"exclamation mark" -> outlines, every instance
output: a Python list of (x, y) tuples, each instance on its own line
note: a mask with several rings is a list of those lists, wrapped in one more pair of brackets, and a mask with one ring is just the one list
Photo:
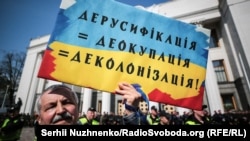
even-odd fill
[(198, 80), (197, 78), (196, 83), (196, 89), (198, 89), (199, 78)]

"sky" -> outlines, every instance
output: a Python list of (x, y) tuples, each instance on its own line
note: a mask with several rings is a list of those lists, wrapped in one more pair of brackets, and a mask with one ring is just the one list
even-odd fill
[[(61, 0), (0, 0), (0, 59), (4, 54), (9, 53), (22, 52), (26, 53), (28, 47), (31, 39), (37, 38), (40, 36), (44, 36), (50, 34), (53, 30), (56, 18), (58, 13)], [(156, 4), (162, 3), (168, 0), (115, 0), (132, 6), (141, 5), (147, 7)]]

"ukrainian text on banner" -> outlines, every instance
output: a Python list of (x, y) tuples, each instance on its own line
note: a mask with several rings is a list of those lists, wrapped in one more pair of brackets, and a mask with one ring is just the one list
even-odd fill
[(208, 54), (209, 30), (168, 18), (111, 0), (70, 0), (66, 1), (62, 1), (54, 30), (50, 39), (37, 77), (60, 81), (85, 87), (97, 89), (102, 91), (113, 92), (117, 86), (118, 82), (124, 81), (139, 85), (151, 101), (159, 102), (194, 109), (200, 109), (202, 104), (206, 71), (207, 58)]

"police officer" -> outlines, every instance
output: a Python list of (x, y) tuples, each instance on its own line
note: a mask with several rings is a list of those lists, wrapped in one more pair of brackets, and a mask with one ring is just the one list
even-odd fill
[(148, 125), (158, 125), (160, 121), (160, 119), (158, 115), (157, 108), (154, 106), (151, 107), (151, 112), (147, 114), (146, 120), (147, 120)]
[(84, 117), (79, 118), (79, 121), (81, 125), (99, 125), (99, 121), (98, 121), (94, 118), (96, 118), (95, 112), (96, 112), (95, 108), (91, 107), (90, 107), (87, 112), (86, 116)]
[(209, 117), (206, 116), (205, 113), (204, 109), (208, 108), (207, 107), (207, 105), (203, 105), (202, 108), (202, 110), (193, 110), (193, 112), (187, 119), (185, 123), (185, 125), (202, 125), (211, 124), (211, 122), (209, 118)]
[(12, 107), (8, 109), (8, 113), (6, 118), (4, 120), (1, 126), (0, 127), (0, 141), (16, 141), (20, 139), (22, 129), (24, 125), (24, 121), (23, 117), (19, 114), (19, 108), (17, 107)]
[(163, 110), (162, 110), (159, 115), (160, 120), (158, 124), (159, 125), (171, 125), (171, 115), (165, 111)]

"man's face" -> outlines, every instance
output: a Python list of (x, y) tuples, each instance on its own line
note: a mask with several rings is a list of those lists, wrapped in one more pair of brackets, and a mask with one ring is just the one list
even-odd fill
[(156, 115), (157, 115), (157, 111), (155, 109), (151, 109), (151, 114)]
[(95, 118), (95, 111), (87, 111), (87, 116), (88, 120), (91, 120)]
[(16, 110), (13, 110), (9, 112), (8, 113), (10, 118), (14, 118), (19, 115), (19, 111), (15, 109)]
[(76, 123), (78, 119), (78, 111), (76, 102), (73, 97), (69, 90), (68, 90), (64, 88), (59, 88), (61, 89), (58, 89), (53, 92), (50, 90), (44, 93), (41, 98), (41, 105), (40, 114), (38, 117), (38, 121), (40, 125), (71, 125)]
[(9, 116), (10, 118), (14, 118), (14, 111), (10, 111), (12, 112), (9, 112)]

